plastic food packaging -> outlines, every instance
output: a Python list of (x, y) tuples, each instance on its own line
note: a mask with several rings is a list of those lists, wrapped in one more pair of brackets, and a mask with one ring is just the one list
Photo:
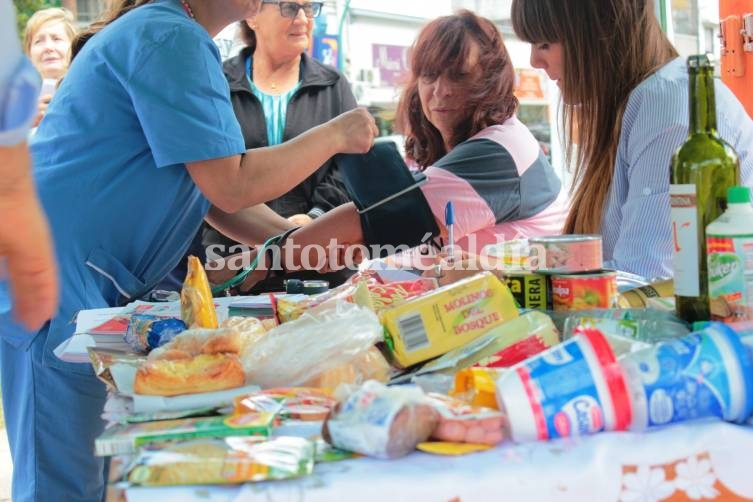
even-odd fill
[[(271, 330), (261, 339), (242, 354), (241, 358), (246, 374), (246, 382), (265, 388), (306, 386), (326, 372), (335, 370), (363, 357), (382, 337), (382, 326), (374, 313), (355, 304), (339, 301), (333, 304), (323, 305), (305, 313), (297, 320), (285, 323)], [(356, 365), (350, 374), (357, 383), (363, 382), (371, 375), (384, 370), (387, 364), (374, 358), (369, 358)]]
[(163, 318), (156, 316), (145, 314), (133, 314), (130, 319), (125, 336), (125, 342), (135, 351), (141, 353), (146, 353), (167, 343), (179, 334), (186, 330), (187, 326), (182, 320), (173, 318)]
[(338, 302), (354, 302), (353, 296), (357, 288), (357, 284), (349, 282), (346, 283), (322, 293), (314, 295), (296, 294), (281, 296), (277, 298), (276, 307), (277, 316), (280, 323), (286, 323), (298, 319), (306, 312), (320, 306), (334, 304)]
[(486, 367), (508, 367), (559, 343), (560, 339), (558, 331), (548, 316), (542, 312), (530, 311), (491, 329), (484, 334), (467, 344), (450, 351), (425, 365), (418, 371), (418, 375), (436, 372), (453, 374), (460, 370), (474, 365)]
[(280, 388), (264, 390), (245, 396), (240, 397), (235, 399), (235, 413), (241, 414), (251, 412), (268, 412), (275, 410), (281, 418), (305, 421), (323, 421), (337, 402), (329, 392), (321, 389), (298, 387), (294, 388)]
[(140, 446), (150, 443), (161, 443), (198, 438), (217, 438), (229, 436), (241, 436), (250, 435), (267, 437), (271, 435), (272, 426), (275, 416), (274, 412), (250, 413), (223, 416), (190, 418), (123, 425), (117, 425), (108, 429), (95, 440), (95, 456), (108, 456), (135, 453)]
[(146, 359), (143, 355), (101, 348), (89, 347), (87, 351), (95, 374), (101, 381), (105, 383), (109, 390), (116, 391), (117, 386), (113, 377), (110, 371), (111, 367), (116, 364), (125, 364), (133, 367), (137, 367), (144, 363)]
[(606, 338), (597, 330), (582, 327), (576, 336), (565, 342), (523, 362), (507, 371), (497, 382), (497, 398), (501, 410), (507, 414), (510, 424), (512, 438), (518, 442), (551, 439), (614, 430), (625, 430), (631, 425), (632, 409), (626, 381)]
[(585, 318), (610, 319), (618, 321), (628, 320), (633, 321), (642, 321), (636, 334), (638, 340), (650, 343), (683, 336), (689, 333), (689, 325), (678, 318), (671, 312), (649, 308), (637, 308), (633, 309), (593, 309), (575, 312), (547, 312), (566, 340), (573, 334), (566, 329), (565, 322), (571, 318)]
[(458, 398), (471, 405), (495, 409), (499, 409), (496, 394), (496, 381), (509, 370), (496, 368), (471, 367), (456, 373), (455, 377), (454, 386), (448, 395)]
[(315, 451), (314, 443), (306, 439), (294, 437), (282, 437), (271, 440), (251, 436), (247, 437), (229, 437), (221, 439), (200, 439), (181, 442), (164, 447), (158, 446), (144, 446), (128, 470), (127, 480), (134, 485), (156, 486), (219, 484), (234, 484), (294, 478), (310, 474), (313, 470)]
[(742, 422), (753, 413), (753, 367), (745, 347), (736, 333), (726, 325), (719, 323), (712, 323), (704, 329), (677, 340), (662, 342), (652, 347), (626, 355), (619, 361), (624, 369), (633, 400), (634, 418), (631, 428), (637, 430), (659, 425), (705, 417), (715, 417), (734, 422)]
[(504, 414), (494, 409), (471, 406), (460, 400), (442, 394), (428, 394), (429, 402), (439, 414), (439, 422), (431, 437), (435, 439), (448, 442), (496, 445), (502, 442), (505, 438), (504, 431), (506, 419)]
[(400, 281), (384, 284), (365, 281), (358, 281), (354, 297), (356, 303), (368, 308), (379, 315), (383, 310), (403, 304), (412, 299), (437, 288), (437, 283), (436, 279), (430, 278), (420, 278), (414, 281)]
[(322, 435), (327, 442), (338, 448), (378, 458), (395, 458), (404, 456), (415, 450), (417, 445), (427, 440), (438, 424), (439, 415), (427, 401), (425, 394), (418, 387), (387, 387), (378, 382), (368, 381), (336, 406), (323, 425)]
[(205, 271), (199, 259), (194, 256), (188, 256), (188, 272), (181, 291), (181, 318), (189, 328), (204, 328), (215, 329), (219, 326), (210, 285)]

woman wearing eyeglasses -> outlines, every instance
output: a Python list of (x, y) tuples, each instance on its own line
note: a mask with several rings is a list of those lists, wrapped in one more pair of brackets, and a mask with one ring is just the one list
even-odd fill
[(243, 229), (238, 238), (255, 243), (259, 229), (282, 231), (292, 225), (259, 204), (285, 193), (339, 151), (368, 152), (378, 131), (373, 119), (363, 110), (350, 111), (280, 146), (247, 150), (229, 98), (229, 89), (213, 37), (228, 24), (256, 15), (260, 0), (124, 0), (75, 42), (73, 62), (31, 144), (36, 185), (51, 228), (60, 271), (61, 304), (55, 316), (40, 331), (29, 332), (7, 315), (0, 316), (0, 358), (5, 416), (14, 466), (12, 496), (14, 502), (49, 501), (100, 502), (104, 497), (105, 480), (104, 459), (93, 456), (94, 441), (105, 425), (101, 418), (106, 392), (89, 365), (64, 362), (56, 357), (53, 350), (73, 334), (75, 314), (80, 310), (121, 305), (145, 294), (175, 266), (206, 217), (221, 229)]
[[(280, 144), (348, 110), (355, 108), (357, 104), (348, 81), (340, 72), (311, 58), (306, 52), (309, 47), (314, 20), (322, 11), (322, 2), (263, 1), (259, 12), (254, 16), (240, 22), (240, 30), (246, 46), (239, 54), (224, 64), (224, 71), (230, 85), (232, 103), (248, 149)], [(296, 225), (305, 225), (326, 212), (350, 200), (339, 179), (336, 163), (329, 159), (308, 178), (280, 197), (267, 201), (270, 208)], [(217, 255), (226, 256), (237, 242), (208, 227), (204, 233), (204, 247), (213, 246)], [(342, 282), (345, 274), (328, 274), (327, 279), (332, 283)]]

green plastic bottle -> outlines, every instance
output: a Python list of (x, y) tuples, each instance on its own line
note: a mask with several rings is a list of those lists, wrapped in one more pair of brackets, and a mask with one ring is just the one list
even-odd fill
[(730, 145), (721, 139), (717, 131), (716, 121), (713, 66), (706, 55), (693, 55), (688, 58), (689, 88), (689, 137), (673, 156), (670, 175), (670, 195), (674, 261), (674, 273), (676, 312), (679, 317), (689, 322), (708, 320), (710, 316), (707, 270), (705, 228), (725, 211), (728, 188), (740, 184), (740, 173), (738, 156)]

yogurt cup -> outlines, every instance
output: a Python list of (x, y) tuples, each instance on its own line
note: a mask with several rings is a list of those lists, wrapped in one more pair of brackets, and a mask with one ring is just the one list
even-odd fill
[(753, 413), (753, 365), (750, 359), (750, 353), (732, 328), (720, 323), (712, 323), (706, 328), (676, 340), (661, 342), (652, 347), (626, 355), (620, 360), (630, 391), (634, 411), (631, 429), (636, 430), (682, 421), (715, 416), (728, 421), (742, 422)]
[(632, 411), (627, 386), (620, 367), (605, 336), (596, 329), (583, 328), (576, 336), (561, 344), (519, 363), (499, 378), (496, 385), (496, 396), (499, 407), (507, 413), (512, 439), (518, 442), (550, 439), (588, 434), (606, 430), (626, 430), (632, 422)]

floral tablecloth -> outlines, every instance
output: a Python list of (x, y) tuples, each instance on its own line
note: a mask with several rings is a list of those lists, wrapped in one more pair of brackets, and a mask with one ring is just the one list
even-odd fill
[(441, 457), (418, 453), (393, 461), (362, 459), (316, 465), (313, 476), (291, 481), (229, 487), (129, 488), (126, 493), (129, 502), (153, 501), (168, 502), (176, 501), (235, 502), (252, 500), (282, 502), (351, 501), (429, 501), (462, 502), (499, 500), (512, 501), (633, 501), (738, 500), (753, 500), (753, 427), (709, 421), (674, 426), (647, 433), (611, 433), (564, 441), (503, 446), (483, 453), (460, 457)]

